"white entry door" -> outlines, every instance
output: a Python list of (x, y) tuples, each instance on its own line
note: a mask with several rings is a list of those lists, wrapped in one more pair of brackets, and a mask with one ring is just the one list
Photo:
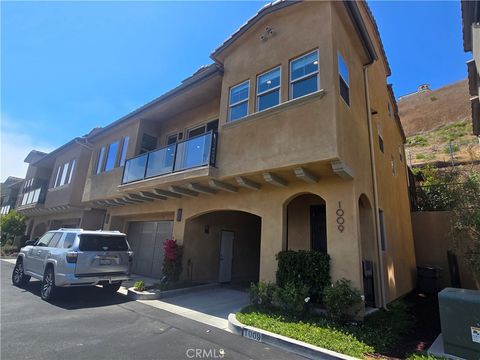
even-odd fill
[(233, 255), (233, 250), (234, 232), (230, 231), (222, 231), (221, 234), (220, 260), (219, 265), (219, 282), (230, 282), (231, 280), (232, 261)]

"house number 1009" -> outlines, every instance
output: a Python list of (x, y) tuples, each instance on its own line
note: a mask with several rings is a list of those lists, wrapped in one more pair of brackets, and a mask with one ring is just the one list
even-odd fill
[(344, 216), (344, 211), (341, 207), (341, 202), (338, 203), (338, 208), (336, 211), (337, 219), (336, 219), (338, 231), (343, 232), (344, 230), (344, 226), (345, 220), (343, 216)]

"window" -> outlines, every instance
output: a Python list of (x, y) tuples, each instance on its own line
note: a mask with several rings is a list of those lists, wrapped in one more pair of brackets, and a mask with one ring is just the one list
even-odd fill
[(341, 55), (339, 53), (338, 56), (338, 61), (339, 83), (339, 90), (341, 98), (344, 100), (347, 105), (350, 105), (349, 86), (349, 77), (348, 68)]
[(386, 251), (386, 245), (387, 247), (386, 240), (387, 242), (386, 235), (386, 229), (385, 224), (384, 211), (380, 209), (379, 210), (379, 215), (380, 227), (381, 235), (380, 233), (381, 239), (381, 249), (382, 251)]
[(64, 163), (62, 167), (62, 172), (59, 185), (57, 186), (61, 186), (65, 184), (66, 184), (67, 175), (68, 167), (68, 163)]
[(153, 136), (147, 134), (143, 134), (142, 137), (141, 149), (140, 153), (144, 153), (156, 149), (157, 143), (157, 138)]
[(319, 72), (318, 49), (301, 57), (291, 61), (290, 66), (290, 97), (293, 99), (315, 92), (319, 89)]
[(261, 111), (269, 108), (279, 104), (280, 100), (280, 83), (281, 71), (280, 66), (261, 75), (257, 79), (257, 111)]
[(193, 137), (201, 135), (207, 133), (211, 131), (217, 131), (218, 129), (218, 120), (214, 120), (209, 122), (208, 123), (192, 129), (188, 130), (187, 135), (188, 133), (187, 138), (189, 139)]
[(129, 142), (129, 138), (127, 135), (123, 140), (121, 156), (120, 155), (119, 167), (124, 166), (128, 149)]
[(391, 118), (393, 114), (392, 115), (392, 110), (390, 102), (388, 102), (387, 105), (388, 114)]
[(50, 241), (54, 235), (56, 233), (52, 232), (47, 232), (49, 233), (44, 234), (38, 241), (36, 245), (37, 246), (48, 246), (48, 245)]
[(127, 242), (125, 236), (117, 235), (108, 235), (86, 234), (82, 234), (80, 237), (79, 251), (125, 251), (129, 250)]
[(230, 89), (229, 108), (229, 113), (228, 117), (229, 121), (236, 120), (245, 117), (248, 113), (249, 84), (249, 79), (247, 81), (235, 86)]
[(391, 159), (391, 163), (392, 173), (395, 177), (396, 175), (396, 164), (394, 156), (392, 154)]
[(97, 164), (96, 173), (97, 174), (101, 172), (102, 172), (103, 163), (104, 159), (105, 151), (105, 146), (103, 146), (100, 150), (98, 154)]
[(52, 187), (55, 188), (59, 182), (60, 176), (61, 171), (62, 167), (60, 164), (57, 169), (57, 170), (54, 182), (53, 181)]
[(382, 137), (379, 133), (378, 137), (379, 147), (381, 152), (384, 153), (384, 142)]
[(75, 159), (71, 161), (70, 166), (68, 181), (68, 183), (71, 183), (72, 178), (75, 167), (76, 161)]
[(61, 238), (63, 234), (64, 233), (56, 232), (51, 239), (47, 246), (50, 247), (56, 247)]
[(116, 162), (116, 158), (119, 146), (119, 141), (117, 140), (109, 145), (106, 159), (104, 171), (109, 171), (115, 168)]
[(76, 234), (74, 233), (67, 233), (64, 240), (63, 244), (63, 248), (70, 248), (72, 247), (75, 240)]
[(167, 145), (171, 145), (176, 143), (177, 141), (178, 136), (177, 134), (173, 134), (173, 135), (168, 136), (167, 141)]
[(399, 158), (402, 163), (403, 161), (403, 149), (401, 145), (400, 144), (398, 148), (399, 152)]

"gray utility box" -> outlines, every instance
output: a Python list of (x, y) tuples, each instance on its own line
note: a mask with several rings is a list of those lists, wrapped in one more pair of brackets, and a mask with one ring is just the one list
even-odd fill
[(444, 346), (445, 353), (469, 360), (480, 360), (480, 291), (450, 288), (446, 288), (438, 294), (439, 307)]

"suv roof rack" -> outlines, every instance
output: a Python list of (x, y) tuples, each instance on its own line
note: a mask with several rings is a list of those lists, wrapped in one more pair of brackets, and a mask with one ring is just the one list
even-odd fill
[(83, 231), (83, 229), (81, 228), (60, 228), (57, 230), (63, 231), (74, 230), (79, 231)]

